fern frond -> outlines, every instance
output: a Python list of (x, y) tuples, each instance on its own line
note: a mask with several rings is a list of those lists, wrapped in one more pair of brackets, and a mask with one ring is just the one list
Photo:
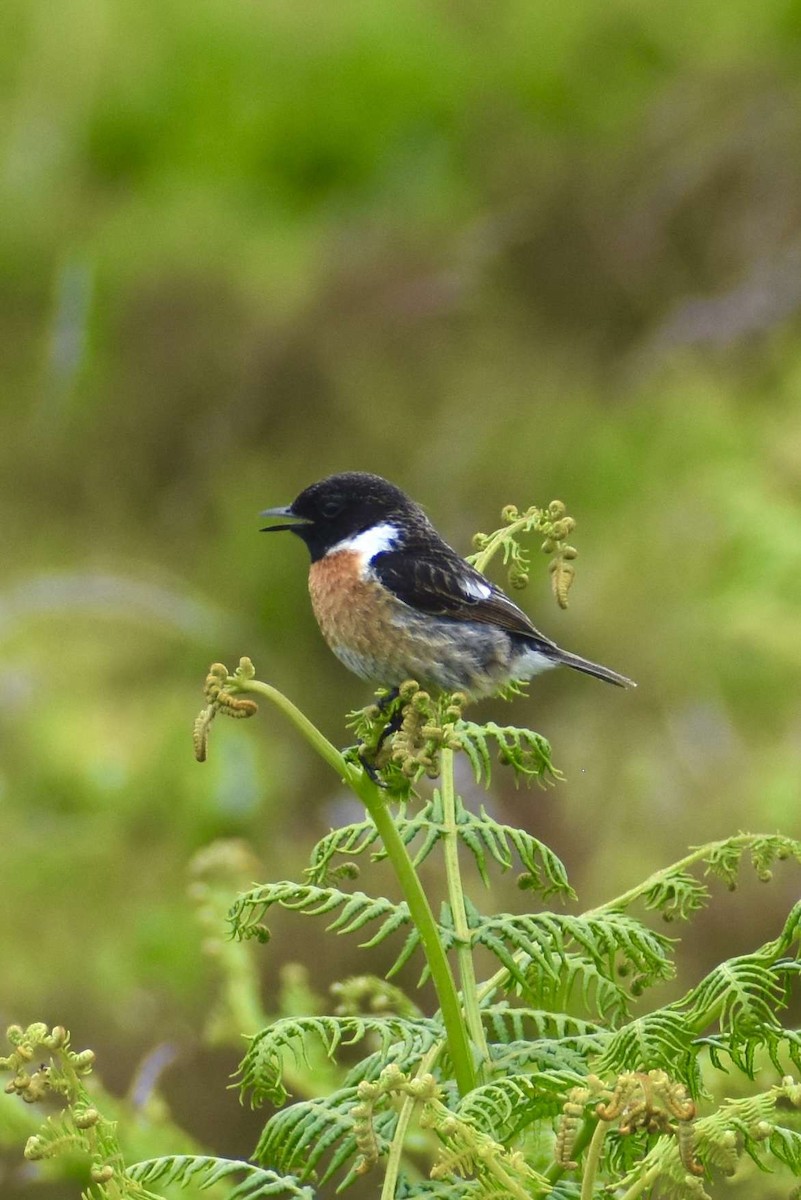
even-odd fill
[(475, 1176), (481, 1185), (480, 1196), (498, 1200), (535, 1200), (551, 1191), (551, 1186), (548, 1180), (531, 1166), (521, 1152), (511, 1150), (482, 1130), (478, 1124), (435, 1100), (426, 1104), (420, 1118), (421, 1127), (434, 1129), (442, 1144), (435, 1166), (431, 1170), (432, 1178), (454, 1178)]
[(309, 866), (304, 873), (308, 883), (318, 886), (325, 886), (330, 882), (332, 869), (331, 864), (336, 855), (356, 857), (370, 850), (379, 840), (378, 829), (369, 817), (364, 820), (332, 830), (315, 845), (311, 853)]
[[(357, 856), (371, 850), (370, 859), (374, 862), (381, 862), (387, 857), (386, 850), (380, 842), (378, 831), (372, 821), (368, 819), (331, 832), (317, 844), (312, 852), (311, 863), (305, 873), (309, 883), (325, 885), (331, 877), (331, 863), (335, 855)], [(407, 816), (403, 804), (395, 820), (396, 827), (404, 844), (408, 846), (422, 834), (422, 840), (413, 853), (413, 863), (417, 867), (426, 859), (444, 833), (443, 825), (442, 802), (436, 791), (433, 796), (418, 813), (411, 817)]]
[(287, 1091), (283, 1082), (283, 1062), (285, 1054), (290, 1053), (297, 1063), (310, 1067), (307, 1051), (307, 1039), (315, 1037), (330, 1060), (334, 1058), (339, 1047), (353, 1045), (369, 1036), (379, 1040), (381, 1056), (385, 1066), (391, 1046), (393, 1059), (406, 1069), (417, 1061), (436, 1043), (445, 1039), (444, 1029), (433, 1020), (420, 1019), (415, 1020), (394, 1016), (355, 1016), (351, 1015), (280, 1019), (250, 1039), (247, 1052), (238, 1070), (242, 1093), (249, 1093), (252, 1105), (256, 1107), (268, 1100), (280, 1107), (287, 1099)]
[[(312, 1177), (330, 1152), (330, 1157), (320, 1176), (319, 1183), (323, 1184), (360, 1154), (356, 1136), (357, 1119), (353, 1112), (360, 1104), (356, 1087), (342, 1088), (328, 1097), (301, 1101), (279, 1111), (266, 1123), (254, 1154), (257, 1162), (271, 1162), (281, 1170), (297, 1175), (302, 1180)], [(379, 1156), (386, 1154), (397, 1123), (397, 1114), (392, 1108), (376, 1114), (373, 1125)], [(352, 1171), (342, 1183), (339, 1190), (353, 1180)]]
[(687, 994), (670, 1008), (683, 1012), (685, 1021), (697, 1030), (706, 1028), (715, 1021), (720, 1031), (697, 1040), (708, 1047), (713, 1064), (720, 1068), (720, 1053), (727, 1053), (734, 1064), (748, 1076), (754, 1078), (756, 1053), (765, 1048), (779, 1073), (783, 1068), (781, 1057), (783, 1053), (801, 1071), (801, 1035), (780, 1025), (778, 1013), (787, 1006), (790, 982), (801, 974), (801, 962), (796, 958), (780, 958), (798, 942), (801, 931), (801, 904), (797, 904), (791, 912), (779, 936), (759, 949), (756, 953), (731, 959), (717, 966)]
[(410, 1178), (400, 1173), (395, 1193), (395, 1200), (479, 1200), (483, 1195), (481, 1185), (475, 1180), (455, 1179), (445, 1180), (422, 1180), (416, 1177)]
[(761, 1065), (757, 1058), (761, 1051), (765, 1051), (776, 1069), (781, 1073), (788, 1061), (801, 1073), (801, 1035), (798, 1031), (766, 1026), (759, 1030), (759, 1037), (741, 1037), (734, 1033), (722, 1034), (710, 1034), (696, 1039), (697, 1044), (708, 1050), (711, 1063), (717, 1070), (729, 1070), (723, 1061), (724, 1054), (733, 1065), (750, 1079), (755, 1079)]
[(792, 858), (801, 863), (801, 841), (780, 835), (739, 834), (730, 838), (696, 847), (682, 860), (654, 873), (641, 883), (629, 889), (622, 895), (592, 911), (596, 913), (627, 909), (637, 900), (644, 900), (648, 909), (661, 911), (667, 920), (688, 917), (707, 904), (710, 895), (705, 885), (691, 874), (689, 868), (696, 867), (704, 868), (705, 874), (718, 877), (731, 889), (735, 889), (741, 861), (747, 854), (759, 878), (764, 881), (771, 879), (773, 862)]
[(494, 954), (519, 986), (527, 988), (527, 959), (546, 975), (546, 986), (561, 983), (558, 967), (577, 946), (608, 979), (614, 979), (622, 966), (635, 971), (639, 987), (672, 977), (673, 967), (667, 956), (670, 940), (646, 927), (626, 914), (615, 911), (596, 916), (543, 913), (527, 915), (502, 914), (492, 917), (482, 917), (471, 905), (468, 915), (473, 945), (482, 945)]
[(378, 931), (365, 946), (376, 945), (391, 933), (411, 921), (406, 903), (394, 903), (383, 897), (373, 898), (360, 891), (347, 893), (335, 888), (301, 885), (289, 880), (259, 886), (240, 896), (233, 905), (228, 916), (233, 935), (240, 938), (255, 937), (265, 941), (268, 935), (262, 922), (268, 910), (275, 905), (307, 915), (323, 916), (338, 909), (343, 910), (326, 928), (339, 933), (356, 932), (369, 923), (379, 920), (383, 923)]
[(793, 858), (801, 864), (801, 841), (778, 834), (762, 835), (741, 834), (714, 844), (702, 861), (707, 868), (707, 872), (721, 879), (730, 888), (735, 886), (740, 862), (744, 854), (748, 853), (753, 867), (760, 879), (768, 881), (774, 862)]
[(687, 871), (679, 870), (656, 880), (642, 895), (646, 909), (660, 911), (665, 920), (687, 919), (695, 912), (705, 907), (710, 899), (710, 893), (706, 885)]
[[(228, 917), (233, 936), (242, 938), (255, 937), (262, 941), (269, 941), (269, 931), (262, 922), (266, 912), (275, 905), (307, 915), (320, 916), (341, 909), (338, 916), (326, 926), (329, 931), (340, 933), (355, 933), (369, 923), (380, 921), (378, 930), (359, 946), (365, 949), (372, 949), (398, 930), (412, 925), (409, 910), (405, 901), (394, 903), (383, 897), (373, 898), (360, 891), (347, 893), (332, 887), (321, 887), (286, 881), (257, 887), (239, 897), (230, 910)], [(388, 979), (401, 969), (419, 947), (421, 940), (418, 929), (412, 926), (398, 955), (386, 974)], [(440, 936), (444, 945), (452, 945), (454, 938), (453, 930), (440, 928)], [(428, 976), (427, 966), (420, 979), (425, 980)]]
[(616, 1028), (628, 1018), (630, 995), (615, 976), (609, 977), (605, 963), (602, 971), (596, 962), (581, 954), (570, 953), (555, 962), (556, 976), (546, 975), (537, 968), (536, 964), (530, 964), (525, 972), (525, 985), (522, 991), (529, 1006), (564, 1014), (580, 1004), (582, 1010), (610, 1028)]
[[(201, 1191), (224, 1182), (232, 1184), (227, 1200), (261, 1200), (265, 1197), (293, 1196), (300, 1200), (314, 1200), (314, 1192), (290, 1176), (280, 1176), (274, 1172), (241, 1160), (231, 1160), (207, 1156), (177, 1155), (141, 1161), (127, 1168), (126, 1174), (135, 1181), (144, 1185), (158, 1184), (162, 1186), (173, 1184), (184, 1187), (191, 1184)], [(244, 1176), (236, 1183), (234, 1176)]]
[(721, 963), (682, 1000), (675, 1007), (704, 1015), (697, 1018), (698, 1025), (716, 1018), (722, 1031), (739, 1030), (757, 1034), (761, 1025), (776, 1025), (776, 1010), (786, 1005), (786, 991), (783, 981), (759, 955), (745, 955)]
[(458, 836), (473, 856), (484, 883), (489, 886), (485, 860), (486, 853), (505, 871), (513, 867), (515, 854), (527, 875), (526, 884), (527, 890), (534, 891), (545, 897), (556, 893), (564, 899), (574, 899), (575, 894), (569, 884), (566, 870), (562, 862), (545, 844), (522, 830), (501, 824), (490, 817), (482, 805), (478, 816), (466, 808), (460, 797), (456, 797), (456, 819)]
[(598, 1024), (561, 1012), (548, 1011), (526, 1007), (512, 1007), (505, 1002), (484, 1006), (481, 1011), (482, 1018), (493, 1040), (498, 1043), (505, 1043), (517, 1040), (547, 1038), (559, 1041), (582, 1038), (603, 1032)]
[(458, 1108), (458, 1114), (497, 1141), (507, 1143), (537, 1120), (554, 1117), (562, 1110), (566, 1094), (573, 1088), (583, 1083), (583, 1075), (577, 1072), (544, 1070), (533, 1074), (514, 1074), (474, 1089), (464, 1097)]
[(491, 780), (492, 758), (490, 742), (494, 743), (499, 762), (512, 767), (516, 782), (535, 780), (544, 785), (555, 781), (561, 777), (552, 762), (550, 745), (544, 737), (530, 730), (511, 726), (502, 727), (491, 721), (481, 725), (463, 719), (456, 722), (454, 730), (460, 745), (470, 761), (477, 783), (483, 783), (488, 786)]
[[(695, 1120), (693, 1128), (694, 1141), (698, 1156), (708, 1171), (719, 1170), (728, 1175), (733, 1174), (743, 1153), (747, 1153), (762, 1171), (772, 1170), (767, 1155), (771, 1154), (787, 1165), (795, 1176), (801, 1175), (801, 1133), (777, 1123), (777, 1104), (788, 1102), (797, 1108), (801, 1099), (799, 1086), (789, 1079), (759, 1095), (724, 1101), (712, 1114)], [(679, 1144), (673, 1137), (661, 1136), (649, 1151), (636, 1157), (627, 1175), (616, 1181), (616, 1187), (621, 1193), (646, 1178), (653, 1184), (659, 1183), (671, 1195), (688, 1196), (686, 1166), (681, 1157)], [(691, 1193), (700, 1197), (708, 1196), (705, 1190)]]
[[(557, 894), (566, 899), (574, 899), (575, 895), (569, 884), (564, 864), (549, 847), (525, 831), (499, 823), (489, 816), (482, 805), (478, 815), (466, 808), (461, 797), (455, 796), (456, 834), (472, 855), (485, 885), (490, 886), (485, 862), (488, 855), (504, 871), (513, 868), (516, 857), (526, 874), (525, 889), (547, 896)], [(379, 840), (377, 831), (370, 819), (331, 832), (317, 844), (312, 853), (311, 864), (306, 873), (309, 882), (320, 885), (328, 880), (334, 855), (356, 856), (371, 849), (371, 861), (381, 861), (387, 856), (383, 846), (373, 849)], [(422, 839), (412, 854), (414, 866), (420, 866), (443, 836), (448, 832), (441, 792), (436, 790), (417, 815), (408, 818), (403, 810), (396, 819), (396, 826), (405, 845), (410, 846), (417, 838)]]
[(522, 1007), (512, 1008), (502, 1002), (482, 1010), (482, 1017), (491, 1036), (488, 1045), (495, 1075), (505, 1071), (515, 1074), (525, 1068), (535, 1068), (539, 1071), (560, 1071), (585, 1074), (587, 1060), (601, 1052), (610, 1035), (598, 1025), (566, 1014)]
[(586, 1074), (588, 1060), (601, 1052), (608, 1039), (597, 1035), (592, 1037), (569, 1039), (560, 1042), (548, 1039), (529, 1040), (525, 1039), (499, 1044), (490, 1042), (488, 1049), (495, 1075), (515, 1074), (527, 1071), (540, 1073), (561, 1074), (574, 1080), (570, 1086), (575, 1086), (575, 1078)]
[(605, 1078), (618, 1076), (625, 1072), (663, 1069), (673, 1080), (683, 1083), (693, 1097), (697, 1097), (701, 1089), (700, 1076), (697, 1061), (697, 1045), (693, 1030), (682, 1013), (669, 1009), (661, 1009), (633, 1020), (614, 1033), (594, 1066), (595, 1073)]

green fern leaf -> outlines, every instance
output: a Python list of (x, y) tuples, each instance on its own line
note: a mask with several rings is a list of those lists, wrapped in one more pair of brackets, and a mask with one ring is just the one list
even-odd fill
[(521, 830), (497, 822), (481, 807), (479, 816), (471, 812), (464, 806), (461, 797), (456, 797), (457, 835), (474, 857), (484, 883), (489, 886), (485, 862), (485, 852), (505, 871), (513, 867), (515, 854), (528, 876), (527, 887), (545, 897), (555, 893), (566, 899), (574, 899), (575, 895), (568, 882), (566, 870), (560, 859), (542, 842)]
[(692, 1096), (697, 1097), (701, 1088), (697, 1059), (697, 1044), (691, 1027), (683, 1014), (666, 1008), (633, 1020), (613, 1034), (594, 1067), (596, 1073), (604, 1077), (614, 1077), (624, 1072), (645, 1071), (661, 1068), (674, 1080), (685, 1084)]
[[(299, 1200), (313, 1200), (314, 1194), (311, 1188), (302, 1186), (298, 1180), (289, 1176), (280, 1176), (273, 1171), (261, 1168), (247, 1162), (204, 1156), (181, 1155), (145, 1160), (128, 1167), (126, 1174), (135, 1181), (144, 1185), (158, 1184), (162, 1186), (173, 1184), (183, 1187), (192, 1184), (201, 1191), (229, 1180), (233, 1185), (227, 1200), (260, 1200), (264, 1197), (294, 1196)], [(238, 1183), (234, 1183), (233, 1176), (244, 1176)]]
[[(359, 1105), (356, 1088), (345, 1088), (327, 1097), (301, 1101), (279, 1111), (266, 1123), (253, 1157), (259, 1162), (269, 1162), (303, 1180), (315, 1174), (323, 1159), (331, 1152), (331, 1156), (320, 1177), (320, 1184), (324, 1183), (359, 1154), (355, 1134), (356, 1120), (352, 1110)], [(391, 1109), (376, 1113), (373, 1124), (380, 1155), (386, 1154), (397, 1122), (397, 1113)], [(352, 1181), (349, 1174), (346, 1183)]]
[(602, 972), (596, 963), (582, 955), (569, 953), (555, 961), (555, 975), (546, 974), (530, 963), (524, 972), (524, 985), (515, 989), (524, 995), (529, 1006), (557, 1013), (568, 1013), (578, 1006), (608, 1027), (617, 1028), (628, 1018), (630, 996), (615, 978), (610, 978), (605, 968)]
[[(460, 796), (455, 797), (457, 835), (473, 856), (484, 883), (489, 886), (486, 862), (487, 854), (504, 871), (513, 868), (516, 857), (527, 875), (525, 887), (546, 897), (555, 893), (567, 899), (575, 898), (562, 862), (545, 844), (522, 830), (498, 823), (489, 816), (483, 806), (478, 816), (466, 808)], [(366, 820), (331, 832), (314, 847), (306, 877), (310, 884), (325, 886), (332, 877), (332, 862), (337, 855), (355, 857), (369, 851), (371, 861), (382, 861), (386, 855), (373, 822)], [(402, 840), (408, 846), (419, 840), (412, 853), (414, 865), (419, 868), (447, 831), (443, 802), (440, 791), (436, 790), (416, 816), (408, 817), (402, 810), (395, 821)]]
[(771, 1155), (790, 1168), (794, 1175), (801, 1176), (801, 1133), (786, 1127), (777, 1125), (773, 1129), (769, 1141), (769, 1147)]
[(772, 1025), (762, 1027), (745, 1036), (735, 1030), (724, 1034), (712, 1034), (696, 1039), (696, 1043), (708, 1049), (711, 1062), (717, 1069), (726, 1070), (721, 1055), (726, 1054), (735, 1067), (751, 1079), (756, 1078), (760, 1065), (757, 1056), (760, 1051), (765, 1050), (778, 1073), (784, 1072), (788, 1059), (801, 1074), (801, 1033)]
[(498, 1074), (504, 1073), (513, 1074), (532, 1069), (538, 1073), (562, 1073), (566, 1076), (583, 1076), (586, 1072), (586, 1065), (589, 1058), (598, 1054), (603, 1048), (606, 1039), (598, 1037), (589, 1037), (581, 1039), (572, 1039), (561, 1042), (548, 1039), (529, 1040), (525, 1039), (502, 1044), (490, 1043), (488, 1047), (494, 1070)]
[(356, 932), (370, 922), (381, 920), (382, 924), (378, 932), (367, 945), (375, 945), (399, 927), (410, 924), (408, 908), (404, 902), (396, 904), (382, 897), (372, 898), (361, 892), (346, 893), (332, 887), (320, 887), (312, 885), (299, 885), (290, 880), (256, 887), (238, 898), (229, 912), (229, 919), (234, 937), (246, 938), (254, 936), (263, 937), (263, 919), (269, 909), (276, 905), (292, 911), (315, 916), (325, 915), (338, 909), (342, 910), (327, 928), (339, 932)]
[(769, 879), (771, 866), (777, 861), (793, 858), (801, 864), (801, 841), (778, 834), (762, 835), (741, 834), (715, 844), (704, 860), (708, 872), (720, 878), (729, 887), (736, 886), (737, 875), (741, 859), (745, 853), (749, 853), (751, 862), (759, 878)]
[(760, 955), (746, 955), (723, 962), (719, 965), (676, 1006), (715, 1017), (723, 1031), (740, 1028), (756, 1032), (761, 1024), (776, 1025), (775, 1011), (786, 1004), (786, 990), (782, 981)]
[(686, 871), (680, 870), (673, 873), (669, 873), (655, 881), (653, 885), (644, 892), (643, 897), (646, 909), (660, 911), (666, 920), (687, 919), (693, 914), (706, 906), (710, 898), (709, 889), (693, 875)]
[(482, 1018), (495, 1042), (499, 1043), (546, 1038), (561, 1041), (580, 1039), (604, 1032), (597, 1024), (565, 1013), (525, 1007), (511, 1007), (505, 1001), (482, 1008)]
[(545, 738), (530, 730), (510, 726), (502, 727), (493, 722), (480, 725), (470, 721), (458, 720), (454, 727), (455, 735), (471, 763), (477, 783), (489, 784), (491, 780), (492, 760), (489, 742), (493, 742), (501, 764), (512, 766), (516, 782), (534, 780), (543, 784), (557, 780), (560, 776), (552, 762), (550, 746)]
[(356, 857), (371, 849), (379, 839), (378, 831), (370, 818), (363, 821), (332, 830), (313, 847), (309, 866), (304, 873), (308, 883), (319, 886), (324, 886), (329, 882), (331, 875), (331, 864), (336, 855)]
[(304, 1018), (287, 1018), (279, 1020), (250, 1039), (248, 1050), (239, 1068), (240, 1086), (243, 1093), (249, 1093), (253, 1106), (259, 1106), (267, 1099), (279, 1107), (287, 1100), (287, 1092), (283, 1083), (283, 1062), (285, 1054), (291, 1053), (297, 1062), (310, 1067), (306, 1048), (309, 1037), (318, 1040), (329, 1058), (333, 1059), (340, 1045), (351, 1046), (369, 1036), (380, 1040), (380, 1053), (386, 1065), (391, 1047), (393, 1061), (400, 1061), (407, 1065), (419, 1060), (431, 1046), (444, 1038), (444, 1031), (435, 1021), (422, 1019), (412, 1020), (395, 1016), (319, 1016)]
[(458, 1108), (458, 1115), (471, 1123), (498, 1142), (508, 1143), (535, 1121), (545, 1118), (551, 1119), (562, 1110), (566, 1094), (573, 1088), (583, 1083), (583, 1074), (571, 1071), (543, 1070), (533, 1074), (515, 1074), (474, 1089), (464, 1097)]
[(630, 998), (628, 993), (619, 983), (617, 977), (610, 977), (604, 963), (602, 971), (596, 963), (585, 956), (570, 953), (557, 962), (557, 980), (531, 969), (527, 972), (525, 992), (531, 1005), (559, 1012), (569, 1012), (572, 1006), (580, 1003), (584, 1012), (595, 1014), (598, 1020), (613, 1028), (619, 1027), (628, 1017)]
[(446, 1180), (422, 1180), (416, 1177), (412, 1179), (400, 1174), (395, 1192), (395, 1200), (479, 1200), (484, 1194), (480, 1185), (476, 1180), (454, 1179)]
[[(577, 916), (547, 913), (524, 915), (503, 914), (485, 919), (471, 905), (468, 915), (473, 945), (482, 945), (494, 953), (518, 984), (526, 973), (521, 956), (528, 958), (554, 983), (560, 981), (557, 966), (578, 945), (607, 978), (614, 978), (622, 965), (635, 971), (640, 986), (671, 977), (674, 969), (667, 955), (671, 942), (663, 935), (655, 933), (624, 913), (614, 911), (594, 916)], [(510, 950), (513, 963), (509, 966)]]

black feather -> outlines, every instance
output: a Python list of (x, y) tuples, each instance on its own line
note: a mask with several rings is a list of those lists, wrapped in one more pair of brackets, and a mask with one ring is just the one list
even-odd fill
[[(402, 548), (382, 552), (373, 559), (371, 566), (379, 581), (401, 601), (417, 611), (460, 621), (475, 621), (493, 625), (523, 638), (545, 653), (558, 651), (556, 644), (536, 630), (524, 612), (502, 591), (466, 562), (450, 546), (438, 539), (434, 545), (430, 536), (415, 545), (405, 541)], [(487, 595), (476, 594), (488, 589)]]

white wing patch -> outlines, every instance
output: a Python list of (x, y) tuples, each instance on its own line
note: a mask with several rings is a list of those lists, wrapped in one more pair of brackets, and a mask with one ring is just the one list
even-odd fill
[(353, 536), (344, 539), (332, 546), (327, 552), (326, 557), (342, 551), (356, 552), (362, 559), (363, 565), (369, 563), (375, 555), (389, 550), (396, 544), (399, 534), (398, 526), (385, 522), (376, 525)]
[(460, 581), (460, 587), (463, 593), (477, 600), (482, 600), (488, 598), (492, 592), (491, 586), (483, 581), (469, 578)]

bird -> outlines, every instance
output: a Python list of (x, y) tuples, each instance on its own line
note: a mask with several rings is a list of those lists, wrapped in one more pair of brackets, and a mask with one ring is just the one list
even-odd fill
[(399, 487), (379, 476), (364, 472), (345, 472), (329, 476), (305, 488), (289, 506), (265, 509), (260, 515), (273, 521), (262, 532), (290, 531), (304, 542), (310, 554), (309, 587), (312, 607), (323, 636), (338, 659), (361, 679), (394, 690), (407, 680), (448, 692), (461, 692), (470, 700), (485, 698), (560, 664), (621, 687), (636, 686), (630, 678), (565, 650), (536, 629), (526, 614), (495, 584), (467, 562), (443, 540), (419, 505)]

